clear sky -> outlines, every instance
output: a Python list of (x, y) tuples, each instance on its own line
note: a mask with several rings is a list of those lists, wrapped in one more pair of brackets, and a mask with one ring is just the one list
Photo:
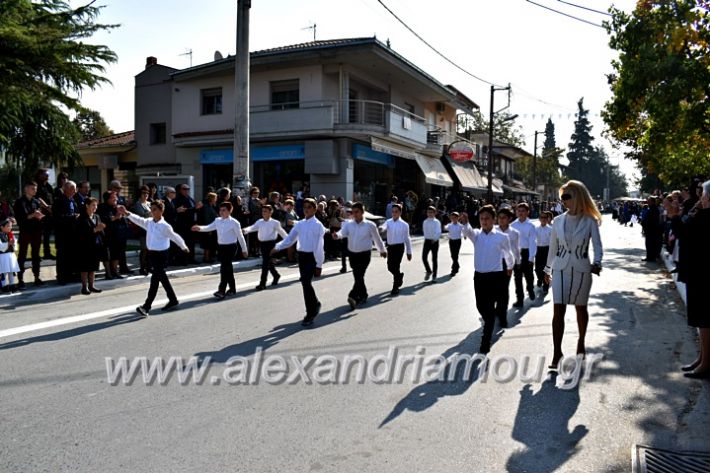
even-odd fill
[[(420, 35), (454, 62), (475, 75), (497, 84), (512, 84), (513, 93), (510, 112), (520, 114), (516, 123), (522, 126), (528, 151), (532, 152), (534, 130), (543, 131), (548, 117), (555, 123), (557, 146), (566, 147), (573, 129), (577, 101), (583, 96), (585, 108), (589, 109), (596, 143), (602, 144), (627, 175), (634, 173), (634, 163), (625, 161), (601, 134), (604, 128), (599, 112), (611, 94), (604, 74), (612, 72), (610, 62), (616, 55), (608, 46), (608, 36), (605, 30), (551, 12), (524, 0), (382, 0), (385, 4)], [(122, 25), (110, 32), (97, 34), (91, 41), (109, 46), (118, 54), (118, 62), (108, 67), (107, 76), (113, 83), (95, 91), (85, 91), (82, 100), (85, 105), (100, 112), (115, 132), (132, 130), (134, 126), (134, 76), (144, 69), (146, 56), (156, 56), (160, 64), (178, 68), (190, 67), (190, 57), (182, 54), (192, 49), (192, 65), (213, 61), (214, 52), (218, 50), (225, 56), (235, 53), (236, 0), (99, 0), (96, 5), (106, 5), (98, 21)], [(477, 103), (486, 116), (489, 108), (490, 85), (479, 81), (458, 70), (429, 49), (393, 17), (375, 0), (252, 0), (250, 19), (250, 51), (311, 41), (314, 31), (305, 28), (315, 22), (317, 39), (375, 36), (382, 41), (390, 40), (392, 48), (443, 83), (454, 85)], [(534, 0), (539, 3), (599, 24), (605, 16), (567, 5), (558, 0)], [(604, 11), (612, 4), (603, 0), (572, 0), (577, 4)], [(636, 3), (632, 0), (617, 0), (614, 6), (630, 12)], [(506, 102), (505, 92), (497, 92), (496, 110)], [(84, 3), (72, 0), (73, 7)]]

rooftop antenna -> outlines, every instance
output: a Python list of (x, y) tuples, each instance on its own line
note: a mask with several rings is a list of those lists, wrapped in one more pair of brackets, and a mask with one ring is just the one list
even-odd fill
[(316, 39), (316, 28), (317, 26), (315, 22), (309, 26), (301, 29), (302, 30), (307, 30), (312, 29), (313, 31), (313, 40), (315, 43)]
[(178, 55), (181, 56), (189, 56), (190, 62), (190, 67), (192, 67), (192, 62), (193, 50), (190, 48), (186, 48), (186, 52)]

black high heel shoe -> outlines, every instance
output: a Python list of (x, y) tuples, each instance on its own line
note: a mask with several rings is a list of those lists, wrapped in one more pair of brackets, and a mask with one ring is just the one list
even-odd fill
[(697, 360), (696, 361), (692, 363), (687, 365), (681, 366), (681, 370), (685, 372), (692, 372), (698, 365), (699, 367), (700, 362), (701, 361)]

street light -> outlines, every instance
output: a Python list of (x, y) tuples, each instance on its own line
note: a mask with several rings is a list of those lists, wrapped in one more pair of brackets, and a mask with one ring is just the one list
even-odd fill
[(537, 186), (536, 164), (537, 158), (537, 142), (538, 134), (542, 134), (546, 131), (535, 131), (534, 144), (533, 164), (532, 175), (532, 183), (533, 191), (536, 192)]
[[(492, 155), (494, 126), (494, 95), (496, 91), (508, 90), (510, 99), (511, 84), (506, 87), (496, 87), (491, 84), (490, 101), (489, 128), (488, 164), (488, 185), (487, 194), (489, 202), (493, 201), (492, 181), (493, 169), (493, 159)], [(514, 120), (518, 116), (517, 114), (505, 119), (504, 122)]]

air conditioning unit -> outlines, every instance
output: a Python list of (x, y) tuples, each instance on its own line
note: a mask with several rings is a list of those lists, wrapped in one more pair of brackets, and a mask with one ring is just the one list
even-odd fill
[(402, 122), (402, 128), (407, 130), (411, 129), (411, 118), (408, 116), (404, 116)]
[(444, 112), (446, 108), (446, 104), (442, 102), (437, 102), (436, 105), (436, 111), (440, 113), (442, 113)]

